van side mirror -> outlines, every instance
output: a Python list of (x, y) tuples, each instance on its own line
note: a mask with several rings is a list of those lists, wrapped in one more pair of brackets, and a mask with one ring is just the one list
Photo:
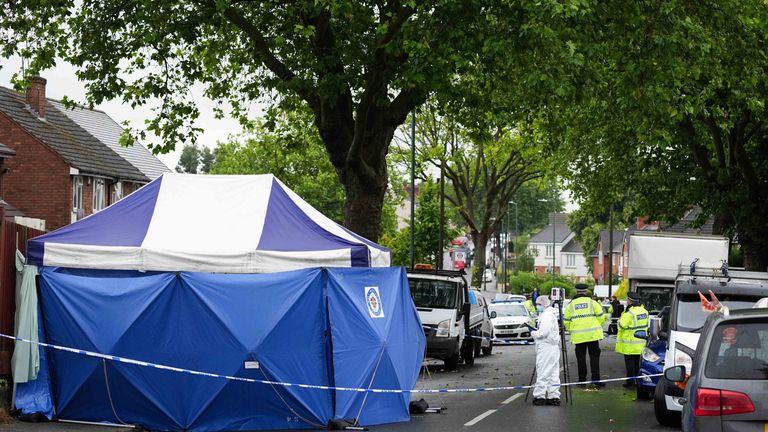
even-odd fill
[(495, 311), (491, 311), (490, 316), (491, 319), (493, 319), (497, 317), (497, 312)]
[(664, 376), (668, 381), (673, 382), (681, 382), (685, 380), (686, 370), (685, 365), (679, 365), (668, 369), (664, 372)]
[(645, 330), (637, 330), (634, 332), (634, 336), (635, 338), (647, 340), (648, 338), (648, 336)]

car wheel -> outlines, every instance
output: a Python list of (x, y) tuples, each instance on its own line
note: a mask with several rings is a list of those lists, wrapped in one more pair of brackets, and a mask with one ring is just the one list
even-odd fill
[(651, 400), (654, 396), (652, 389), (642, 388), (638, 386), (636, 390), (637, 399), (640, 400)]
[(463, 360), (466, 365), (473, 365), (475, 360), (474, 355), (475, 350), (474, 347), (474, 342), (469, 342), (468, 344), (465, 339), (465, 342), (462, 354)]
[(489, 356), (492, 354), (493, 346), (493, 341), (490, 341), (489, 346), (487, 347), (483, 347), (482, 350), (483, 355)]
[(657, 420), (660, 425), (678, 427), (681, 423), (681, 414), (674, 411), (668, 410), (666, 407), (665, 394), (667, 386), (668, 385), (666, 379), (662, 377), (657, 384), (654, 394), (654, 412)]

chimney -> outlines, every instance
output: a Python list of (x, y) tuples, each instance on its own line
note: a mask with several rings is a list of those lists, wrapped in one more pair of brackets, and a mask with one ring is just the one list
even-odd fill
[(26, 101), (30, 108), (38, 114), (38, 117), (43, 118), (45, 117), (45, 104), (46, 98), (45, 93), (45, 89), (47, 81), (43, 77), (35, 76), (30, 79), (30, 85), (27, 89), (26, 94)]

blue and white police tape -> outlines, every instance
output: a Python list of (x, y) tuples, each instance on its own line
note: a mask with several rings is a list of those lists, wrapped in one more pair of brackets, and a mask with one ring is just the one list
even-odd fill
[(476, 339), (489, 340), (493, 342), (494, 346), (507, 345), (535, 345), (535, 342), (529, 341), (513, 341), (495, 338), (484, 337), (482, 336), (469, 335), (468, 337)]
[[(0, 333), (0, 337), (17, 341), (34, 344), (44, 347), (80, 355), (92, 357), (115, 362), (182, 373), (220, 379), (287, 387), (295, 387), (307, 389), (344, 391), (364, 393), (418, 393), (422, 394), (445, 393), (466, 393), (516, 390), (525, 390), (536, 387), (534, 385), (522, 386), (508, 386), (477, 388), (438, 389), (394, 389), (356, 388), (307, 384), (288, 383), (231, 376), (180, 368), (127, 358), (36, 341), (29, 340), (24, 338), (12, 336)], [(561, 387), (601, 383), (656, 377), (664, 374), (654, 374), (608, 379), (597, 381), (588, 381), (568, 383), (562, 383), (556, 386)]]

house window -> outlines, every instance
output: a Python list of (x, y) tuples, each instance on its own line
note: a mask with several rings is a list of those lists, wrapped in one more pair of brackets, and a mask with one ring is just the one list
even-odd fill
[(83, 178), (80, 176), (74, 176), (73, 179), (73, 202), (72, 200), (73, 212), (83, 208)]
[(550, 258), (553, 254), (553, 249), (554, 249), (553, 245), (546, 245), (546, 255), (544, 256), (550, 256)]
[(576, 255), (572, 254), (567, 254), (566, 256), (565, 254), (566, 263), (566, 267), (576, 268)]
[(123, 187), (122, 182), (117, 181), (119, 182), (115, 182), (112, 186), (110, 203), (114, 203), (118, 201), (123, 198)]
[(105, 179), (94, 179), (93, 196), (93, 212), (101, 211), (105, 206)]

